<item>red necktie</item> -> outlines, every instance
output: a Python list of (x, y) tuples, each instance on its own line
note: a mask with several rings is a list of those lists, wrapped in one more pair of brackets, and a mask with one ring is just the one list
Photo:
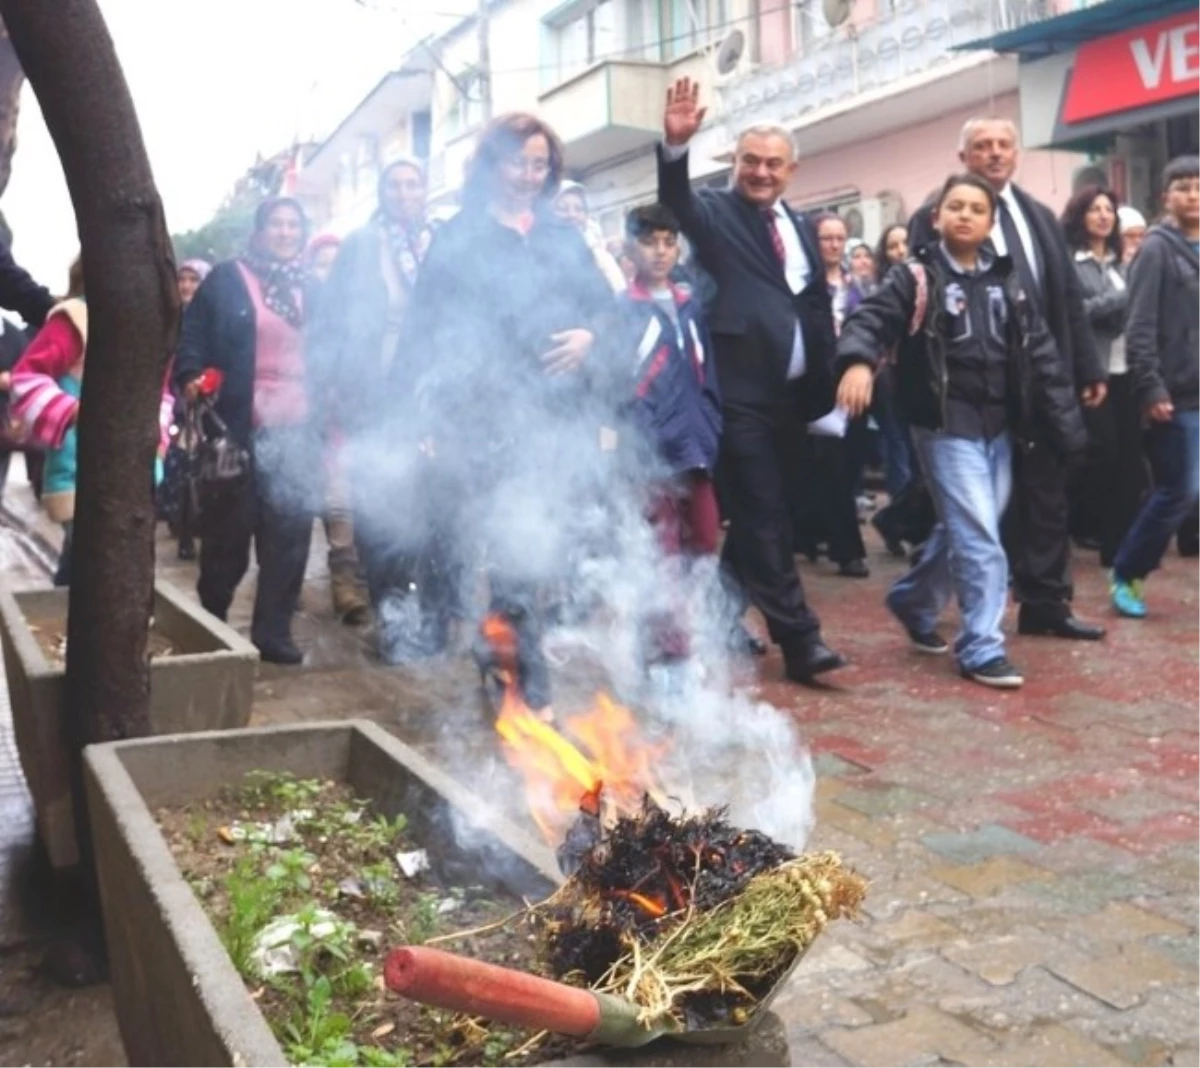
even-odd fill
[(763, 214), (775, 253), (781, 266), (786, 267), (786, 251), (781, 234), (778, 227), (778, 217), (776, 211), (772, 208), (763, 210)]

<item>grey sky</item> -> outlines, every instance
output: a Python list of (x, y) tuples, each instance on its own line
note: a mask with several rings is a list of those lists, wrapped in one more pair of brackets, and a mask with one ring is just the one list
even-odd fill
[[(371, 0), (371, 6), (339, 0), (100, 0), (133, 96), (170, 227), (177, 232), (203, 223), (258, 152), (273, 153), (296, 137), (325, 136), (422, 33), (448, 25), (447, 17), (428, 14), (432, 6), (444, 11), (470, 10), (474, 0)], [(13, 178), (1, 205), (15, 231), (14, 254), (34, 275), (57, 291), (65, 287), (66, 267), (77, 248), (75, 225), (58, 160), (32, 93), (25, 90)]]

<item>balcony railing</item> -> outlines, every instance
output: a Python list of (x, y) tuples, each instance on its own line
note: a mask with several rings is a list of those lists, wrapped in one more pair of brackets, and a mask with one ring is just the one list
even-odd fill
[(892, 11), (867, 24), (850, 27), (818, 42), (814, 47), (780, 66), (755, 70), (720, 87), (724, 120), (733, 132), (766, 108), (775, 121), (786, 121), (927, 70), (953, 57), (954, 46), (1054, 15), (1053, 0), (900, 0)]

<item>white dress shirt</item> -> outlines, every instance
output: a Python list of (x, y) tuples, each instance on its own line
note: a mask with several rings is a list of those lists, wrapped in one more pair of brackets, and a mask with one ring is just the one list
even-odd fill
[[(1038, 256), (1030, 226), (1015, 196), (1010, 181), (999, 195), (1010, 212), (1019, 235), (1031, 270), (1037, 283), (1041, 284)], [(1009, 252), (998, 213), (991, 234), (991, 240), (997, 255), (1008, 255)]]
[[(772, 209), (776, 217), (775, 222), (782, 241), (785, 254), (784, 261), (784, 272), (789, 289), (796, 295), (806, 287), (811, 276), (811, 268), (804, 250), (796, 227), (784, 208), (782, 200), (777, 200)], [(806, 357), (802, 331), (798, 318), (795, 327), (793, 345), (786, 377), (790, 381), (801, 377), (806, 371)], [(688, 145), (671, 145), (663, 141), (662, 146), (663, 158), (668, 162), (674, 162), (683, 158), (688, 152)]]
[[(782, 200), (777, 200), (772, 210), (776, 218), (776, 225), (782, 241), (785, 254), (784, 271), (789, 289), (796, 295), (809, 284), (811, 268), (801, 242), (796, 227), (784, 207)], [(797, 318), (794, 334), (793, 345), (786, 378), (790, 381), (801, 377), (806, 371), (806, 356), (801, 326)]]

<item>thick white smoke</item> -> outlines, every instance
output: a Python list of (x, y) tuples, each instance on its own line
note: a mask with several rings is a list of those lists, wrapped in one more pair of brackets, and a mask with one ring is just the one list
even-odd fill
[[(626, 482), (607, 485), (612, 554), (585, 560), (571, 592), (588, 606), (601, 606), (575, 625), (557, 629), (547, 637), (552, 657), (568, 666), (575, 657), (601, 665), (618, 698), (636, 710), (648, 740), (669, 736), (669, 754), (659, 766), (663, 786), (687, 809), (725, 805), (737, 825), (758, 829), (798, 850), (803, 849), (813, 826), (815, 777), (811, 758), (790, 715), (736, 688), (726, 641), (735, 610), (722, 590), (716, 560), (701, 560), (688, 570), (664, 555), (643, 515), (641, 494)], [(691, 641), (692, 656), (686, 663), (647, 667), (641, 655), (645, 633), (640, 625), (647, 613), (659, 610), (682, 612)]]

